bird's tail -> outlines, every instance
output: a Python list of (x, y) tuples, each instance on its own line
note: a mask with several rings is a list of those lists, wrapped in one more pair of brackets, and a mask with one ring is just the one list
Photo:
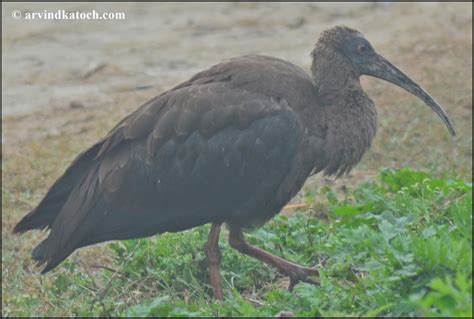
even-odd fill
[(79, 155), (67, 169), (61, 177), (59, 177), (42, 200), (37, 207), (28, 213), (13, 229), (13, 233), (21, 233), (35, 229), (40, 229), (51, 228), (54, 221), (64, 205), (76, 184), (82, 180), (87, 173), (93, 163), (101, 144), (97, 144)]
[(93, 229), (97, 226), (104, 215), (105, 207), (105, 203), (102, 199), (101, 192), (99, 188), (99, 179), (97, 173), (99, 165), (94, 165), (85, 177), (71, 192), (67, 200), (61, 209), (51, 226), (51, 231), (48, 237), (39, 244), (32, 252), (32, 257), (39, 265), (46, 264), (45, 268), (40, 272), (43, 274), (54, 268), (70, 255), (75, 250), (88, 244), (93, 243), (92, 239), (94, 238)]
[(58, 252), (53, 255), (49, 256), (52, 246), (49, 242), (49, 236), (33, 249), (31, 256), (36, 262), (38, 266), (45, 264), (47, 265), (41, 270), (41, 274), (45, 274), (56, 267), (74, 251), (74, 249), (56, 251)]

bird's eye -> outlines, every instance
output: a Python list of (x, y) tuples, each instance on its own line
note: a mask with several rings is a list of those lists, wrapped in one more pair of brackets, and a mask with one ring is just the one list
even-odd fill
[(367, 52), (368, 51), (368, 47), (366, 45), (362, 44), (360, 44), (357, 48), (358, 52), (362, 54)]

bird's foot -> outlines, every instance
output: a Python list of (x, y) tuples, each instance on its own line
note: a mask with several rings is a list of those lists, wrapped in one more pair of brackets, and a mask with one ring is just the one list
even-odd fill
[(292, 291), (295, 285), (301, 281), (307, 283), (316, 285), (320, 285), (319, 279), (315, 278), (311, 278), (311, 276), (318, 276), (319, 274), (318, 270), (314, 268), (310, 268), (296, 265), (292, 263), (289, 271), (284, 271), (285, 274), (290, 278), (289, 291)]
[(245, 254), (260, 260), (278, 269), (283, 274), (290, 278), (289, 290), (291, 291), (296, 284), (301, 281), (312, 284), (319, 285), (319, 280), (310, 278), (310, 276), (320, 275), (317, 269), (313, 268), (304, 267), (275, 256), (263, 250), (248, 244), (245, 240), (242, 231), (239, 229), (232, 229), (231, 227), (229, 235), (229, 243), (232, 247)]

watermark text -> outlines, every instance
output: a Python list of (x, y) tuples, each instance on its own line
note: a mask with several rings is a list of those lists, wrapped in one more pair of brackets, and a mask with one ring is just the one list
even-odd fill
[(87, 11), (68, 11), (59, 9), (61, 10), (50, 11), (46, 10), (34, 12), (30, 11), (12, 10), (11, 16), (14, 20), (18, 20), (22, 19), (27, 20), (125, 20), (125, 12), (104, 12), (100, 13), (95, 10)]

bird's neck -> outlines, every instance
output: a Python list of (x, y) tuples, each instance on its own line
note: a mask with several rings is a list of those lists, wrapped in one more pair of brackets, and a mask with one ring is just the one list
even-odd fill
[(325, 132), (325, 160), (322, 167), (316, 167), (316, 170), (324, 170), (326, 174), (331, 175), (335, 174), (339, 175), (349, 172), (360, 160), (369, 147), (376, 132), (377, 122), (376, 110), (373, 102), (363, 90), (359, 80), (359, 74), (344, 60), (338, 56), (332, 56), (330, 62), (315, 57), (312, 68), (321, 114), (324, 118)]
[(334, 53), (326, 48), (324, 48), (324, 52), (320, 52), (316, 51), (313, 56), (312, 73), (315, 84), (320, 101), (323, 105), (332, 104), (337, 100), (343, 97), (342, 96), (341, 92), (345, 92), (362, 89), (359, 80), (359, 75), (352, 66), (348, 64), (348, 61), (338, 54)]
[(330, 175), (335, 174), (340, 175), (344, 173), (348, 173), (361, 159), (363, 155), (371, 145), (372, 140), (376, 133), (377, 123), (377, 115), (374, 103), (365, 93), (362, 89), (360, 85), (354, 84), (349, 87), (330, 105), (323, 108), (327, 125), (326, 138), (326, 155), (328, 163), (325, 168), (325, 172)]

